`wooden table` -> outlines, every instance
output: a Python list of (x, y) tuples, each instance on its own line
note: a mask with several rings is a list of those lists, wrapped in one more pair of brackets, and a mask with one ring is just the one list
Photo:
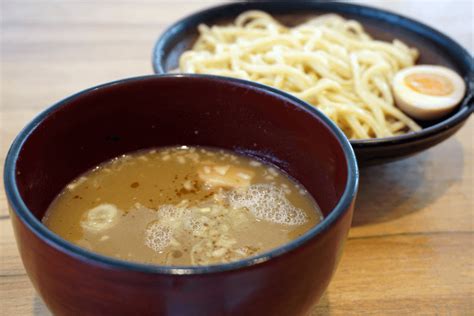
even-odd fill
[[(360, 190), (352, 228), (340, 266), (325, 296), (310, 312), (315, 315), (382, 315), (386, 314), (459, 315), (474, 314), (473, 171), (473, 147), (474, 123), (472, 118), (461, 131), (449, 140), (424, 153), (409, 159), (388, 165), (368, 168), (361, 171)], [(151, 73), (151, 52), (155, 39), (167, 25), (179, 18), (201, 8), (211, 6), (212, 2), (175, 0), (107, 1), (2, 0), (1, 67), (0, 153), (1, 169), (8, 148), (15, 135), (35, 115), (57, 100), (90, 86), (120, 78)], [(30, 284), (18, 255), (7, 209), (2, 183), (0, 198), (0, 315), (47, 315), (48, 311)], [(473, 48), (473, 6), (470, 1), (454, 2), (398, 0), (371, 4), (393, 10), (419, 19), (451, 35), (472, 52)]]

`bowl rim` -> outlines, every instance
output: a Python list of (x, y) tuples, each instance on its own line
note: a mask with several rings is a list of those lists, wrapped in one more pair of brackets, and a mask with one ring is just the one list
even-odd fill
[[(11, 207), (11, 211), (40, 239), (56, 249), (83, 262), (120, 269), (149, 273), (180, 275), (192, 275), (214, 273), (245, 268), (259, 264), (294, 250), (324, 232), (349, 210), (357, 192), (359, 173), (355, 154), (347, 139), (335, 124), (319, 111), (299, 99), (275, 89), (259, 84), (237, 79), (206, 75), (190, 75), (175, 74), (171, 75), (150, 75), (128, 78), (114, 81), (83, 90), (54, 104), (43, 111), (24, 127), (13, 142), (6, 157), (4, 169), (4, 182), (6, 195)], [(289, 103), (293, 106), (303, 110), (326, 126), (338, 141), (346, 160), (347, 178), (344, 190), (336, 205), (323, 220), (295, 240), (259, 255), (228, 263), (204, 266), (165, 266), (146, 264), (121, 260), (96, 253), (79, 247), (63, 239), (51, 231), (38, 220), (27, 207), (19, 192), (16, 181), (16, 163), (23, 146), (28, 138), (50, 113), (76, 99), (81, 96), (103, 90), (113, 86), (126, 85), (149, 80), (169, 80), (167, 79), (188, 80), (222, 81), (226, 84), (252, 89), (260, 93), (264, 93)]]
[(355, 149), (397, 146), (404, 144), (411, 144), (449, 129), (459, 124), (468, 118), (474, 111), (474, 63), (470, 54), (466, 49), (447, 35), (423, 23), (396, 13), (370, 6), (336, 1), (332, 2), (278, 1), (265, 1), (263, 2), (239, 2), (214, 6), (195, 12), (180, 19), (164, 30), (157, 40), (153, 48), (152, 63), (154, 74), (167, 74), (164, 67), (165, 49), (169, 42), (178, 34), (183, 31), (182, 25), (201, 23), (209, 17), (214, 17), (227, 10), (241, 7), (242, 11), (256, 9), (266, 6), (268, 8), (272, 6), (280, 8), (287, 6), (295, 10), (334, 10), (338, 13), (347, 13), (385, 21), (402, 26), (405, 30), (424, 37), (430, 41), (445, 47), (450, 54), (457, 55), (460, 62), (467, 65), (468, 73), (463, 79), (466, 85), (466, 92), (456, 112), (434, 124), (415, 132), (410, 132), (402, 135), (376, 138), (348, 140)]

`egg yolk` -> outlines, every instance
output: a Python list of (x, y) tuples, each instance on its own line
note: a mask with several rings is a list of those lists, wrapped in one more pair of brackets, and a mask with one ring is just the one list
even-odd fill
[(453, 92), (454, 88), (450, 80), (443, 76), (437, 74), (419, 73), (417, 74), (411, 74), (405, 77), (405, 83), (408, 87), (417, 92), (427, 95), (439, 96), (443, 96), (448, 95)]

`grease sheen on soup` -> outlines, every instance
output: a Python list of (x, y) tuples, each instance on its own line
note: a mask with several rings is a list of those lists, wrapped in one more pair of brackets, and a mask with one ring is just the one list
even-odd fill
[(301, 235), (320, 221), (322, 216), (316, 203), (303, 187), (277, 168), (256, 159), (226, 151), (210, 148), (181, 146), (142, 151), (118, 157), (106, 162), (87, 172), (70, 183), (51, 204), (43, 219), (43, 224), (63, 238), (82, 247), (101, 254), (125, 260), (160, 265), (208, 265), (234, 261), (255, 255), (285, 244)]

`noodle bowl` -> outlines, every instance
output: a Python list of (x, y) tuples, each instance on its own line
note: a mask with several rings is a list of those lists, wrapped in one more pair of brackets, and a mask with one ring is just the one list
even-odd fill
[(408, 132), (420, 130), (419, 126), (395, 106), (391, 88), (392, 79), (396, 72), (414, 64), (418, 56), (418, 51), (397, 40), (392, 43), (374, 40), (364, 30), (361, 24), (353, 20), (347, 20), (335, 14), (321, 15), (293, 28), (285, 27), (266, 13), (261, 11), (248, 11), (239, 15), (231, 25), (223, 26), (212, 26), (200, 25), (198, 29), (200, 34), (192, 49), (183, 53), (180, 59), (179, 68), (180, 72), (228, 76), (255, 81), (286, 91), (306, 101), (328, 115), (344, 132), (351, 139), (381, 138), (403, 134)]

